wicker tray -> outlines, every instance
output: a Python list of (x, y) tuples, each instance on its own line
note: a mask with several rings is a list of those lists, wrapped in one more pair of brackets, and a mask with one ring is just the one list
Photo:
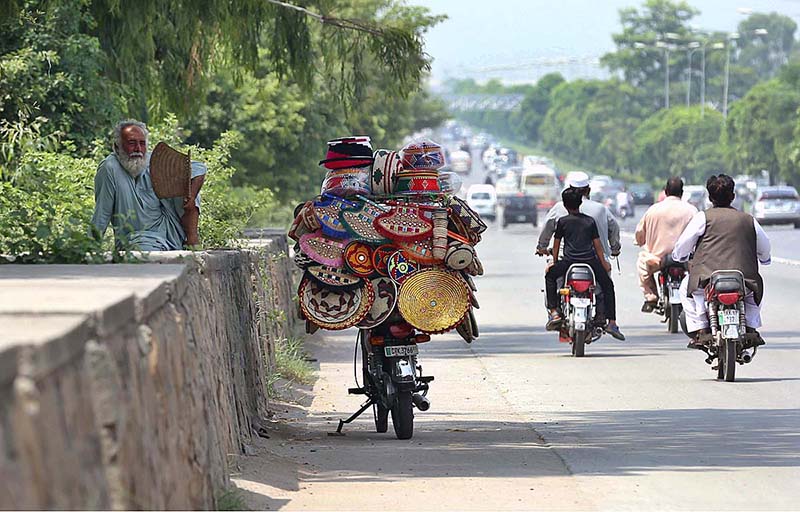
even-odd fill
[(409, 324), (426, 333), (442, 333), (450, 330), (460, 323), (470, 307), (469, 291), (466, 284), (462, 279), (450, 272), (438, 269), (424, 269), (408, 276), (401, 285), (398, 300), (398, 307), (401, 314)]
[(150, 173), (154, 191), (159, 198), (187, 197), (191, 196), (191, 162), (190, 153), (186, 154), (181, 153), (163, 142), (159, 142), (151, 154), (150, 167)]

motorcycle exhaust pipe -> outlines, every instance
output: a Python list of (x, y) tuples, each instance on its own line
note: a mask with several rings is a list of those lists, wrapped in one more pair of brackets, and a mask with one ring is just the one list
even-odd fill
[(431, 404), (429, 400), (425, 397), (417, 393), (412, 393), (412, 401), (414, 405), (418, 409), (423, 412), (429, 409)]
[(751, 362), (752, 358), (752, 355), (748, 353), (744, 353), (742, 356), (742, 360), (744, 363), (748, 363)]

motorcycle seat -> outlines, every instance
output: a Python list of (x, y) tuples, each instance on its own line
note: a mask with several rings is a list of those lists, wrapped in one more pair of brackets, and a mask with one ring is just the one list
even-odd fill
[(673, 259), (671, 253), (666, 255), (662, 258), (661, 265), (661, 269), (665, 270), (669, 268), (681, 268), (688, 271), (688, 265), (684, 262), (678, 262)]
[(573, 265), (567, 273), (566, 280), (594, 280), (593, 272), (590, 267), (586, 266), (577, 265)]
[(718, 293), (745, 292), (745, 285), (742, 273), (738, 271), (718, 271), (713, 273), (708, 284)]

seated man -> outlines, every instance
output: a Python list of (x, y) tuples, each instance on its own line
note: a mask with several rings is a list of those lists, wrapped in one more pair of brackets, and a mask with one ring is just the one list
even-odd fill
[(95, 235), (102, 238), (109, 223), (113, 226), (116, 250), (129, 249), (147, 251), (160, 251), (179, 250), (185, 245), (195, 245), (199, 243), (197, 229), (200, 199), (199, 195), (206, 173), (206, 165), (199, 162), (191, 162), (191, 197), (160, 199), (155, 194), (149, 172), (149, 154), (147, 150), (149, 134), (145, 124), (131, 119), (117, 124), (114, 131), (113, 153), (104, 159), (98, 168), (95, 180), (95, 196), (96, 204), (92, 222)]
[[(547, 302), (550, 318), (547, 325), (548, 330), (555, 330), (561, 321), (557, 288), (557, 279), (563, 277), (570, 266), (574, 263), (586, 263), (590, 265), (598, 282), (605, 292), (603, 298), (606, 316), (609, 321), (604, 330), (620, 341), (625, 339), (616, 322), (614, 285), (609, 274), (612, 266), (605, 258), (596, 223), (592, 218), (579, 212), (583, 193), (573, 188), (567, 188), (562, 193), (563, 204), (569, 214), (557, 220), (553, 250), (554, 263), (545, 275)], [(558, 255), (563, 240), (564, 247), (564, 258), (558, 261)]]
[(694, 216), (676, 242), (672, 255), (674, 261), (685, 262), (694, 254), (689, 263), (689, 276), (681, 285), (681, 296), (688, 330), (691, 338), (688, 348), (704, 349), (703, 334), (710, 332), (704, 293), (704, 289), (714, 271), (727, 269), (742, 271), (746, 286), (750, 291), (745, 298), (746, 325), (752, 333), (761, 326), (760, 305), (763, 295), (763, 281), (758, 271), (759, 261), (763, 266), (771, 263), (769, 239), (761, 226), (751, 215), (736, 210), (730, 206), (735, 196), (733, 179), (727, 175), (721, 174), (708, 179), (706, 185), (713, 207)]
[(647, 211), (637, 226), (635, 234), (636, 244), (642, 248), (637, 261), (640, 286), (644, 295), (644, 304), (641, 312), (652, 312), (657, 304), (658, 296), (653, 274), (660, 269), (665, 256), (669, 255), (672, 251), (678, 238), (697, 211), (695, 207), (688, 203), (681, 200), (683, 192), (683, 180), (679, 177), (672, 177), (667, 181), (664, 191), (666, 195), (664, 201), (652, 205)]

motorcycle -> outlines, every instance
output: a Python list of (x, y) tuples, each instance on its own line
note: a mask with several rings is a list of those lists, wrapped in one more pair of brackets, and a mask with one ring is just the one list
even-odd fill
[[(717, 379), (731, 382), (735, 380), (736, 364), (746, 364), (751, 362), (756, 354), (760, 336), (754, 332), (747, 332), (744, 299), (747, 292), (743, 274), (737, 270), (721, 270), (713, 272), (709, 282), (705, 289), (705, 297), (711, 334), (704, 336), (708, 344), (705, 350), (708, 356), (706, 361), (717, 373)], [(688, 334), (684, 315), (682, 325), (684, 332)], [(713, 366), (715, 358), (718, 364)]]
[[(572, 355), (576, 357), (585, 357), (585, 346), (599, 339), (605, 332), (602, 325), (598, 325), (596, 321), (597, 311), (597, 288), (595, 276), (590, 265), (577, 263), (569, 267), (563, 279), (557, 280), (560, 284), (558, 291), (560, 300), (559, 307), (562, 318), (559, 334), (559, 341), (563, 343), (570, 343)], [(552, 250), (548, 249), (546, 253), (552, 255)], [(548, 263), (552, 262), (552, 256), (548, 259)]]
[(658, 302), (653, 312), (664, 317), (662, 322), (667, 324), (668, 332), (673, 334), (678, 332), (679, 326), (679, 319), (683, 310), (680, 298), (680, 285), (685, 276), (687, 271), (685, 263), (679, 263), (674, 261), (668, 256), (662, 262), (661, 268), (657, 274), (658, 292)]
[(365, 395), (368, 399), (353, 415), (344, 420), (340, 420), (335, 435), (342, 435), (343, 426), (353, 421), (372, 406), (376, 433), (384, 433), (388, 431), (388, 420), (390, 414), (396, 438), (401, 439), (410, 439), (413, 435), (414, 408), (426, 412), (431, 405), (427, 395), (430, 382), (434, 380), (434, 376), (423, 376), (421, 366), (418, 362), (418, 344), (430, 341), (430, 336), (426, 334), (416, 334), (411, 326), (401, 319), (395, 317), (395, 321), (387, 320), (384, 324), (372, 329), (360, 329), (356, 341), (356, 356), (360, 348), (362, 359), (362, 385), (356, 380), (357, 387), (348, 389), (349, 394)]

